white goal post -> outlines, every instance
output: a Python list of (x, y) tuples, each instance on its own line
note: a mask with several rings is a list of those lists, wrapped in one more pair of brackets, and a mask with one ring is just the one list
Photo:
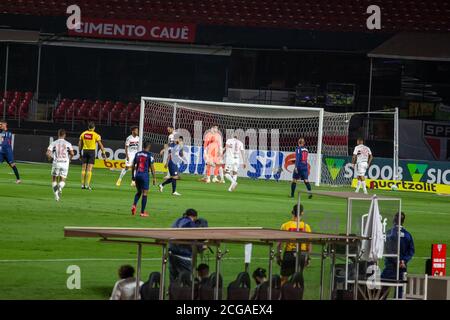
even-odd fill
[[(246, 156), (250, 168), (246, 171), (242, 170), (238, 174), (251, 178), (259, 178), (281, 180), (289, 180), (292, 176), (292, 157), (299, 137), (304, 137), (310, 153), (310, 179), (317, 186), (322, 183), (343, 185), (338, 179), (331, 179), (330, 175), (323, 167), (323, 155), (332, 156), (348, 156), (349, 123), (353, 113), (337, 113), (325, 112), (323, 108), (291, 106), (286, 106), (207, 101), (175, 99), (151, 97), (142, 97), (139, 126), (142, 146), (144, 140), (162, 148), (168, 141), (167, 126), (173, 126), (178, 134), (183, 136), (189, 163), (179, 171), (203, 175), (205, 166), (203, 156), (203, 134), (214, 125), (218, 125), (224, 141), (236, 134), (246, 147)], [(159, 155), (155, 157), (160, 161)]]

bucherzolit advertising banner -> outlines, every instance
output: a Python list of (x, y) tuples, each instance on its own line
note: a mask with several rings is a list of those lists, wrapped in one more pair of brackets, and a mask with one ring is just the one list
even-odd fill
[[(398, 181), (393, 181), (393, 159), (375, 157), (365, 175), (374, 188), (383, 189), (391, 188), (393, 183), (398, 184), (399, 181), (411, 182), (397, 185), (399, 190), (424, 192), (446, 193), (450, 184), (450, 162), (399, 160), (399, 168)], [(240, 167), (239, 176), (254, 179), (285, 181), (291, 180), (294, 167), (295, 157), (295, 152), (281, 152), (258, 150), (245, 150), (246, 168)], [(45, 150), (54, 138), (42, 136), (24, 135), (14, 135), (14, 154), (16, 159), (20, 161), (46, 162)], [(354, 178), (356, 178), (355, 171), (351, 162), (351, 157), (322, 156), (322, 183), (325, 177), (327, 182), (332, 184), (339, 180), (339, 185), (351, 185)], [(124, 141), (110, 140), (104, 140), (107, 157), (107, 161), (101, 160), (101, 154), (97, 151), (96, 167), (117, 170), (124, 168), (125, 164), (125, 158)], [(183, 150), (185, 162), (179, 163), (180, 173), (204, 175), (206, 167), (202, 147), (196, 147), (184, 146)], [(310, 154), (308, 160), (309, 176), (311, 181), (315, 182), (317, 175), (316, 154)], [(162, 163), (163, 157), (158, 154), (164, 146), (154, 145), (151, 150), (156, 156), (158, 164), (156, 165), (157, 171), (163, 172), (167, 171)], [(67, 138), (72, 143), (75, 151), (74, 163), (79, 163), (80, 154), (77, 146), (78, 138)]]
[[(397, 187), (396, 190), (422, 192), (443, 193), (450, 194), (450, 162), (426, 161), (404, 160), (399, 160), (398, 176), (398, 180), (394, 182), (394, 176), (393, 163), (392, 159), (382, 158), (374, 158), (366, 173), (368, 181), (368, 185), (376, 189), (392, 189), (393, 184)], [(354, 168), (351, 162), (351, 157), (333, 157), (323, 156), (323, 166), (326, 172), (322, 171), (322, 175), (329, 174), (331, 181), (347, 181), (353, 184), (356, 177)]]

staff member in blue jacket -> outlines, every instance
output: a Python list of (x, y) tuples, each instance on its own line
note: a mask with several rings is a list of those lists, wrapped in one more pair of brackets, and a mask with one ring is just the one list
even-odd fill
[[(405, 219), (405, 215), (402, 211), (399, 218), (399, 212), (394, 217), (393, 228), (387, 231), (386, 236), (386, 253), (391, 254), (396, 254), (398, 246), (398, 232), (399, 228), (398, 223), (400, 220), (400, 248), (399, 275), (399, 279), (403, 280), (404, 275), (407, 271), (407, 265), (414, 255), (415, 251), (413, 237), (403, 226)], [(385, 257), (385, 267), (381, 275), (381, 279), (388, 279), (395, 280), (397, 273), (397, 258), (391, 257)], [(401, 298), (403, 293), (400, 286), (399, 293), (399, 298)]]
[[(169, 264), (170, 282), (174, 281), (178, 277), (181, 272), (185, 272), (192, 273), (192, 247), (189, 245), (182, 245), (170, 244), (169, 249), (170, 254), (169, 257)], [(196, 210), (192, 209), (187, 209), (181, 218), (179, 218), (172, 224), (172, 228), (188, 228), (207, 227), (207, 222), (203, 219), (198, 219), (198, 214)]]

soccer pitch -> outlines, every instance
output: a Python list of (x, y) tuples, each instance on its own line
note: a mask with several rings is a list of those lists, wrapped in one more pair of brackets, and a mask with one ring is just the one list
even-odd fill
[[(94, 188), (92, 192), (80, 189), (80, 166), (71, 165), (67, 186), (64, 190), (61, 202), (55, 202), (50, 185), (50, 164), (22, 164), (18, 163), (23, 183), (16, 186), (10, 167), (4, 165), (0, 167), (0, 202), (1, 206), (0, 261), (0, 299), (108, 299), (117, 276), (118, 266), (128, 263), (135, 266), (136, 246), (121, 244), (104, 244), (94, 239), (64, 238), (63, 226), (140, 227), (169, 227), (188, 208), (195, 208), (201, 217), (207, 219), (211, 227), (259, 227), (278, 228), (290, 218), (290, 212), (296, 201), (288, 197), (290, 189), (288, 182), (239, 179), (239, 185), (235, 193), (227, 192), (228, 184), (205, 184), (197, 181), (198, 176), (183, 176), (177, 187), (182, 197), (172, 197), (168, 185), (164, 193), (160, 193), (152, 186), (147, 207), (150, 217), (131, 216), (130, 209), (135, 189), (129, 186), (130, 172), (125, 178), (121, 188), (114, 186), (119, 173), (95, 168), (92, 180)], [(405, 228), (414, 236), (416, 254), (409, 266), (408, 273), (424, 273), (425, 259), (429, 256), (431, 243), (450, 243), (450, 198), (420, 193), (396, 192), (394, 196), (403, 198), (403, 210), (406, 214)], [(244, 267), (244, 251), (242, 246), (222, 245), (230, 252), (225, 256), (222, 266), (224, 289)], [(319, 295), (320, 259), (313, 258), (311, 266), (305, 270), (305, 299), (317, 299)], [(161, 271), (160, 248), (144, 247), (143, 254), (142, 277), (145, 282), (151, 271)], [(303, 199), (305, 210), (339, 211), (344, 213), (346, 203), (324, 198)], [(81, 267), (81, 290), (68, 290), (65, 284), (69, 275), (65, 272), (70, 264)], [(268, 251), (266, 247), (254, 247), (250, 272), (257, 267), (268, 269)], [(214, 271), (214, 255), (210, 253), (203, 256), (203, 261), (210, 264), (210, 271)], [(329, 190), (349, 191), (350, 188), (333, 188)], [(274, 262), (274, 273), (279, 275), (279, 267)], [(377, 192), (392, 196), (393, 192)], [(299, 189), (304, 189), (304, 184), (299, 184)], [(329, 270), (325, 275), (328, 280)]]

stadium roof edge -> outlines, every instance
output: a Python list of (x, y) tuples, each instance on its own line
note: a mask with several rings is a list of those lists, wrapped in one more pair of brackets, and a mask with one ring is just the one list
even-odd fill
[(377, 58), (394, 59), (409, 60), (432, 61), (450, 61), (450, 35), (447, 33), (433, 33), (407, 32), (403, 32), (395, 35), (367, 54), (369, 58)]
[(60, 37), (57, 39), (42, 40), (42, 45), (53, 46), (85, 48), (103, 49), (114, 50), (137, 51), (157, 52), (172, 53), (205, 55), (226, 56), (230, 56), (232, 52), (231, 47), (221, 46), (189, 44), (150, 42), (130, 41), (117, 40), (78, 38), (68, 37)]
[(38, 43), (40, 39), (40, 32), (38, 31), (29, 31), (10, 29), (0, 29), (0, 42), (12, 42), (29, 44), (32, 43)]

